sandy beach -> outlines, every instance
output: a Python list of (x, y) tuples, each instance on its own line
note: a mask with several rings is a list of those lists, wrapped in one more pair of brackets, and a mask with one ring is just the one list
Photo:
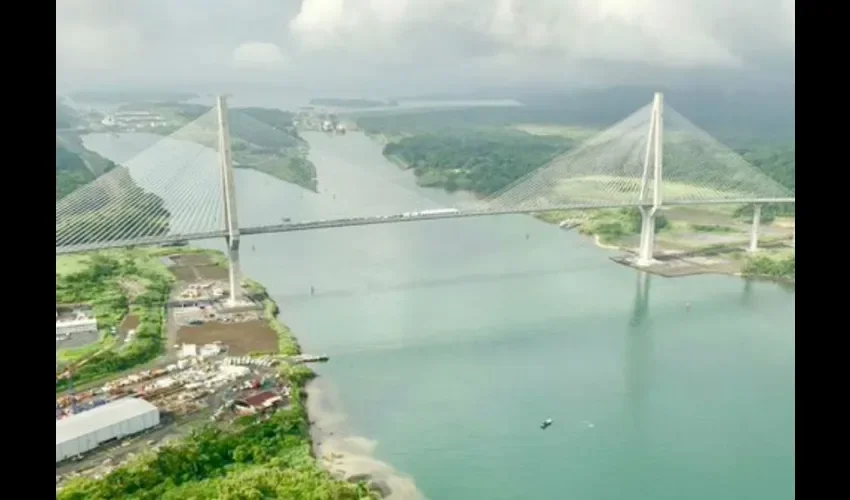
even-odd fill
[(339, 410), (340, 406), (333, 388), (320, 377), (307, 384), (307, 408), (311, 423), (311, 434), (314, 445), (314, 452), (320, 464), (336, 477), (346, 479), (367, 475), (375, 482), (381, 483), (390, 489), (390, 494), (383, 498), (392, 500), (425, 500), (412, 478), (396, 470), (390, 465), (375, 458), (373, 453), (377, 443), (361, 436), (353, 435), (346, 424), (346, 416)]

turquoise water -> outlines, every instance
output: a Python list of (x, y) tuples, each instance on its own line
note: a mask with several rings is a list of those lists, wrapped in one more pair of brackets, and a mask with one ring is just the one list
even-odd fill
[[(329, 352), (333, 360), (321, 368), (322, 379), (336, 389), (349, 429), (378, 443), (374, 455), (413, 477), (423, 493), (433, 500), (562, 499), (750, 499), (782, 500), (794, 497), (794, 293), (774, 285), (718, 276), (671, 279), (649, 277), (610, 262), (611, 253), (596, 248), (590, 240), (524, 216), (506, 216), (260, 236), (244, 240), (244, 272), (264, 283), (281, 306), (281, 318), (293, 328), (307, 352)], [(322, 193), (316, 196), (250, 171), (236, 172), (242, 224), (277, 222), (284, 215), (294, 220), (326, 218), (343, 213), (391, 213), (439, 206), (448, 196), (415, 187), (411, 178), (382, 159), (380, 149), (359, 133), (336, 137), (308, 135)], [(552, 417), (555, 425), (542, 432), (538, 423)]]

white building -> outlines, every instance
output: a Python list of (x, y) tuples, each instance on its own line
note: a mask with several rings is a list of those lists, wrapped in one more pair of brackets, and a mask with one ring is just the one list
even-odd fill
[(74, 334), (87, 333), (98, 333), (97, 321), (95, 317), (90, 317), (78, 310), (72, 318), (60, 318), (57, 310), (56, 317), (56, 338), (65, 338)]
[(198, 346), (194, 344), (183, 344), (180, 351), (179, 356), (182, 357), (194, 357), (198, 355)]
[(158, 425), (160, 421), (160, 415), (157, 407), (146, 401), (134, 398), (126, 398), (56, 421), (56, 463), (96, 448), (107, 441), (135, 434)]

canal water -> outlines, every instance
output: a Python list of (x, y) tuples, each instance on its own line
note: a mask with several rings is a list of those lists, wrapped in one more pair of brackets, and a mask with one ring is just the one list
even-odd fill
[[(610, 253), (599, 249), (587, 238), (523, 216), (501, 216), (258, 236), (243, 239), (243, 272), (265, 284), (281, 307), (281, 319), (293, 328), (306, 351), (329, 353), (332, 362), (319, 368), (324, 389), (333, 396), (336, 432), (360, 436), (374, 444), (373, 455), (413, 479), (423, 495), (434, 500), (612, 499), (649, 500), (794, 499), (795, 293), (774, 285), (721, 276), (668, 279), (647, 276), (609, 261)], [(307, 134), (321, 189), (317, 195), (252, 171), (236, 171), (240, 224), (248, 225), (355, 215), (386, 214), (452, 205), (461, 201), (441, 192), (416, 187), (412, 176), (383, 159), (380, 147), (360, 133), (341, 136)], [(109, 149), (92, 136), (85, 141), (91, 148), (115, 158), (124, 138), (112, 138)], [(555, 423), (544, 432), (538, 425), (548, 417)]]

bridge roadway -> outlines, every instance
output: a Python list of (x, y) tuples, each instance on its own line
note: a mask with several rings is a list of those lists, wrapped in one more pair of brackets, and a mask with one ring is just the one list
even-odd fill
[[(543, 208), (476, 211), (472, 210), (431, 214), (376, 216), (342, 219), (312, 221), (240, 228), (239, 235), (253, 235), (361, 226), (462, 218), (556, 212), (646, 207), (651, 208), (652, 204), (609, 204), (589, 203)], [(56, 255), (69, 254), (116, 248), (165, 244), (187, 241), (223, 238), (227, 235), (227, 231), (223, 230), (176, 235), (158, 235), (140, 238), (56, 247)], [(738, 205), (778, 203), (795, 203), (795, 198), (753, 198), (734, 200), (688, 200), (664, 203), (661, 207), (715, 205)]]

